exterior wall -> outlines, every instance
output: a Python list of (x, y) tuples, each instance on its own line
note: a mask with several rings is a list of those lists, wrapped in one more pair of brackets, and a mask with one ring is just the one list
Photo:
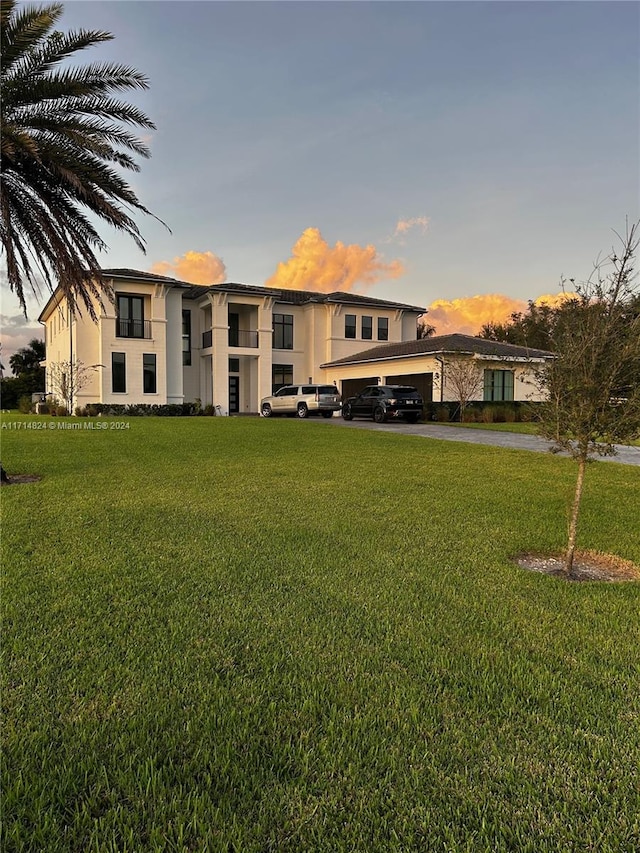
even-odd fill
[(60, 389), (56, 387), (52, 374), (52, 366), (56, 364), (78, 365), (87, 369), (83, 385), (74, 393), (73, 408), (86, 405), (86, 402), (98, 399), (100, 392), (102, 369), (100, 355), (100, 344), (97, 325), (85, 314), (74, 318), (70, 317), (66, 299), (61, 298), (44, 323), (45, 329), (46, 358), (45, 365), (45, 392), (60, 400)]
[[(382, 344), (416, 339), (418, 314), (411, 312), (397, 310), (393, 308), (364, 307), (349, 305), (332, 305), (314, 307), (325, 307), (332, 310), (329, 332), (326, 336), (325, 355), (315, 363), (319, 364), (339, 360)], [(350, 314), (356, 315), (356, 339), (345, 339), (345, 317)], [(362, 340), (362, 316), (371, 316), (373, 324), (373, 336), (371, 340)], [(378, 339), (378, 318), (388, 318), (388, 340), (382, 341)]]
[[(175, 350), (177, 343), (167, 349), (167, 308), (166, 304), (167, 288), (150, 283), (134, 282), (117, 282), (114, 287), (115, 293), (144, 297), (144, 318), (149, 321), (151, 337), (141, 339), (116, 336), (116, 323), (117, 311), (116, 304), (105, 303), (105, 309), (100, 318), (102, 374), (102, 399), (86, 401), (119, 404), (164, 404), (168, 402), (167, 387), (167, 358), (173, 358), (173, 392), (176, 397)], [(126, 360), (126, 392), (113, 392), (112, 357), (114, 352), (124, 353)], [(143, 354), (156, 354), (156, 393), (145, 393), (143, 387)], [(177, 336), (181, 346), (181, 323), (175, 331), (175, 317), (172, 317), (172, 338)]]

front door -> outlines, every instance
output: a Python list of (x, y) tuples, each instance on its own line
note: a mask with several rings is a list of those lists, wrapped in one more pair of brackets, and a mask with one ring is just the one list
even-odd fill
[(230, 414), (239, 413), (239, 376), (229, 376), (229, 410)]

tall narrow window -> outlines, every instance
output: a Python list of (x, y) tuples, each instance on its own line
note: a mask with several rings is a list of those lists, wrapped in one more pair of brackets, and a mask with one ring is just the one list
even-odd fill
[(144, 301), (143, 297), (118, 294), (117, 299), (117, 309), (118, 315), (116, 323), (116, 333), (117, 337), (138, 338), (148, 337), (145, 334), (144, 311)]
[(293, 349), (293, 315), (285, 314), (277, 314), (273, 313), (273, 349)]
[(156, 394), (156, 354), (143, 354), (143, 392), (146, 394)]
[(182, 310), (182, 361), (183, 365), (188, 366), (192, 364), (191, 357), (191, 310)]
[(505, 402), (514, 400), (514, 375), (513, 371), (503, 370), (484, 370), (484, 402)]
[(291, 385), (293, 382), (293, 365), (275, 364), (272, 367), (272, 393), (274, 393), (280, 388), (286, 385)]
[(112, 393), (126, 393), (126, 357), (125, 353), (117, 352), (112, 352)]
[(345, 338), (350, 339), (356, 339), (356, 315), (348, 314), (345, 317)]
[(362, 340), (372, 340), (373, 334), (373, 320), (371, 316), (363, 316), (361, 319), (361, 324)]
[(384, 317), (379, 317), (377, 325), (377, 336), (379, 341), (387, 341), (389, 334), (389, 322), (388, 318)]

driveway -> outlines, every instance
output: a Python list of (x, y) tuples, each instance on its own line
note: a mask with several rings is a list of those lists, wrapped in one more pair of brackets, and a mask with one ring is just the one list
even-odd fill
[[(325, 422), (348, 429), (365, 429), (424, 437), (439, 440), (453, 441), (540, 452), (549, 452), (550, 443), (536, 435), (463, 428), (432, 423), (407, 424), (403, 422), (380, 424), (365, 419), (346, 421), (342, 417), (335, 416)], [(598, 457), (599, 460), (615, 462), (623, 464), (640, 466), (640, 447), (630, 447), (617, 445), (617, 456), (611, 457)]]

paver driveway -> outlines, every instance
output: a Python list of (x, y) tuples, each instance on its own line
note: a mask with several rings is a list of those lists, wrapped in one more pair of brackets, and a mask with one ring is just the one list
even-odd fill
[[(480, 444), (539, 452), (549, 452), (550, 443), (536, 435), (461, 428), (432, 423), (407, 424), (403, 422), (379, 424), (363, 419), (347, 421), (337, 415), (326, 422), (336, 426), (352, 429), (366, 429), (412, 435), (435, 439)], [(605, 461), (610, 461), (624, 464), (640, 466), (640, 447), (630, 447), (617, 445), (618, 454), (613, 457), (597, 457)]]

